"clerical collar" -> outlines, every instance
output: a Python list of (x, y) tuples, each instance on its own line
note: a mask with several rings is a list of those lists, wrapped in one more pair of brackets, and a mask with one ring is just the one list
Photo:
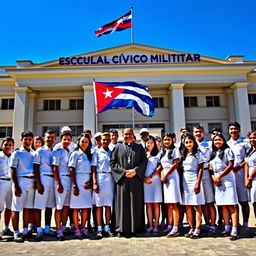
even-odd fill
[(126, 143), (124, 144), (130, 147), (133, 145), (133, 142), (129, 143)]

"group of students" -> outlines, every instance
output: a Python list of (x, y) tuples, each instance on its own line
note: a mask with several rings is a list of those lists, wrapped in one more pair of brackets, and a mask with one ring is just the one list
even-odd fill
[[(22, 146), (14, 151), (14, 142), (12, 138), (8, 137), (3, 140), (0, 155), (0, 213), (5, 207), (3, 236), (10, 234), (9, 223), (11, 217), (14, 231), (14, 241), (23, 242), (25, 237), (30, 235), (29, 223), (33, 223), (37, 231), (36, 240), (42, 240), (44, 234), (52, 234), (50, 227), (52, 211), (55, 207), (55, 218), (58, 240), (63, 240), (69, 215), (73, 224), (75, 237), (82, 238), (88, 235), (86, 225), (90, 219), (90, 211), (93, 206), (95, 210), (95, 222), (97, 226), (97, 239), (103, 238), (103, 233), (107, 236), (113, 236), (111, 229), (111, 208), (113, 203), (115, 184), (112, 176), (110, 163), (112, 150), (118, 146), (118, 132), (114, 130), (93, 135), (96, 143), (92, 145), (90, 129), (85, 131), (79, 136), (77, 143), (73, 143), (70, 127), (63, 127), (61, 132), (60, 143), (54, 145), (56, 141), (56, 133), (51, 130), (45, 131), (44, 140), (37, 137), (35, 141), (41, 141), (38, 145), (35, 143), (32, 150), (33, 136), (32, 132), (22, 132), (21, 137)], [(253, 203), (255, 215), (256, 214), (256, 131), (250, 132), (248, 140), (240, 136), (240, 125), (236, 122), (229, 124), (228, 128), (231, 139), (227, 141), (219, 129), (213, 129), (211, 142), (204, 137), (204, 127), (196, 124), (191, 135), (186, 127), (181, 129), (181, 143), (176, 143), (175, 133), (168, 133), (164, 135), (162, 140), (149, 135), (148, 130), (144, 128), (140, 130), (141, 144), (145, 149), (148, 161), (144, 177), (144, 201), (146, 205), (147, 221), (147, 232), (158, 232), (160, 212), (160, 205), (167, 207), (162, 207), (162, 219), (166, 213), (167, 224), (166, 233), (168, 237), (176, 237), (180, 235), (180, 228), (185, 212), (191, 229), (184, 235), (193, 239), (200, 237), (202, 218), (204, 216), (209, 235), (214, 235), (216, 231), (216, 212), (215, 203), (219, 208), (219, 219), (224, 221), (225, 226), (222, 235), (234, 240), (238, 239), (238, 202), (242, 207), (243, 225), (248, 228), (249, 212), (249, 200)], [(23, 210), (23, 231), (19, 232), (19, 214)], [(45, 228), (41, 228), (41, 210), (45, 210)], [(106, 210), (103, 219), (103, 206)]]

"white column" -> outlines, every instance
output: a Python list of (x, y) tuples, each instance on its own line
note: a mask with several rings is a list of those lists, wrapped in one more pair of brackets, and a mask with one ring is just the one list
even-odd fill
[(170, 98), (170, 119), (172, 130), (177, 136), (178, 139), (179, 132), (181, 127), (185, 126), (185, 114), (184, 101), (184, 97), (183, 88), (185, 84), (183, 83), (178, 84), (176, 83), (172, 83), (174, 84), (170, 84), (169, 89), (171, 91)]
[(94, 95), (93, 86), (82, 86), (84, 91), (84, 104), (83, 119), (83, 123), (84, 129), (90, 129), (92, 132), (92, 134), (95, 134), (96, 130), (96, 121), (95, 104)]
[(36, 135), (35, 132), (36, 132), (35, 127), (36, 116), (37, 102), (37, 93), (30, 93), (29, 96), (29, 101), (28, 116), (27, 129), (32, 132)]
[(235, 113), (234, 98), (234, 94), (232, 89), (228, 88), (223, 90), (225, 91), (226, 94), (226, 97), (228, 109), (228, 122), (232, 122), (235, 121), (236, 117)]
[(241, 127), (241, 135), (244, 136), (251, 130), (251, 125), (250, 112), (248, 98), (248, 91), (247, 89), (248, 83), (240, 83), (238, 82), (231, 86), (231, 87), (234, 91), (234, 101), (235, 111), (236, 121), (240, 123)]
[(28, 125), (27, 127), (28, 115), (28, 92), (32, 92), (31, 91), (28, 87), (15, 87), (15, 104), (13, 118), (13, 137), (15, 141), (15, 146), (18, 147), (20, 146), (20, 136), (23, 131), (27, 131)]

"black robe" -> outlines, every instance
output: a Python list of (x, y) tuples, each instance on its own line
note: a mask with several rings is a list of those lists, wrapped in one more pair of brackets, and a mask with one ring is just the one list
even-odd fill
[[(140, 144), (132, 143), (131, 145), (123, 144), (114, 148), (110, 162), (113, 177), (115, 181), (115, 191), (113, 208), (112, 217), (112, 226), (115, 231), (119, 233), (127, 234), (134, 233), (143, 232), (145, 228), (144, 197), (144, 189), (143, 185), (144, 179), (144, 174), (146, 169), (147, 161), (145, 150)], [(134, 169), (136, 171), (136, 175), (132, 178), (125, 178), (125, 172), (130, 169)], [(130, 164), (128, 159), (130, 158)]]

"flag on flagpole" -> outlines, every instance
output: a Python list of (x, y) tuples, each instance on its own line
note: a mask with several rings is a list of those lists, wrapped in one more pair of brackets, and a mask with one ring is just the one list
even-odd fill
[(123, 107), (125, 108), (134, 107), (137, 111), (143, 115), (151, 118), (154, 114), (155, 103), (151, 96), (148, 92), (148, 88), (147, 86), (130, 81), (122, 82), (98, 82), (94, 81), (94, 87), (96, 106), (96, 110), (97, 114), (113, 108)]
[(114, 32), (117, 31), (122, 31), (124, 30), (132, 27), (132, 14), (131, 9), (130, 11), (121, 17), (105, 25), (104, 25), (95, 31), (96, 36), (100, 37), (101, 36), (105, 34), (109, 34)]

